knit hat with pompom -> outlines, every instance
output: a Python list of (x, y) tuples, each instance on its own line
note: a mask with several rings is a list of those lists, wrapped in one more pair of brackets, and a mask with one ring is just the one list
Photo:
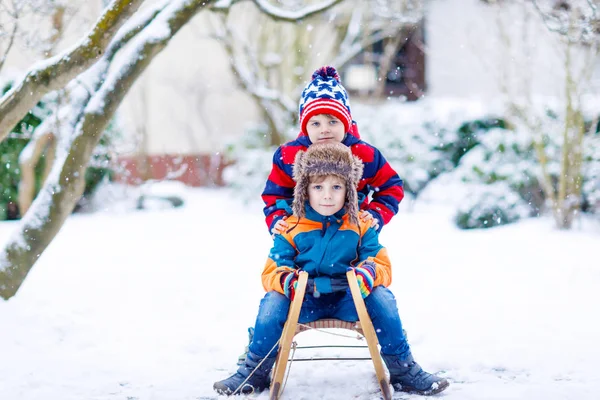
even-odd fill
[(349, 132), (352, 122), (351, 112), (349, 100), (347, 92), (340, 82), (340, 78), (335, 68), (329, 66), (325, 66), (318, 69), (313, 73), (311, 82), (309, 82), (302, 92), (299, 104), (299, 117), (302, 133), (307, 134), (306, 126), (309, 119), (315, 115), (322, 114), (329, 114), (335, 116), (344, 124), (345, 132)]

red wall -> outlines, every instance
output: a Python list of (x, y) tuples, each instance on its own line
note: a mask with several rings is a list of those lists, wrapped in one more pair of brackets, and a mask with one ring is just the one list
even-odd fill
[[(203, 186), (224, 186), (222, 174), (223, 168), (229, 165), (220, 154), (171, 155), (166, 154), (162, 155), (145, 156), (141, 159), (139, 156), (123, 157), (118, 157), (118, 163), (119, 167), (115, 177), (116, 182), (125, 183), (135, 185), (141, 184), (146, 179), (150, 179), (163, 180), (167, 179), (180, 181), (188, 185), (196, 187)], [(147, 172), (144, 174), (144, 164), (147, 164)]]

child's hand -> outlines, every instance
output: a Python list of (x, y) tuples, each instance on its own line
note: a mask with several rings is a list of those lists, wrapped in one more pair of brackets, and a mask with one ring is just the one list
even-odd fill
[(295, 293), (298, 283), (299, 272), (297, 269), (292, 272), (283, 273), (281, 277), (281, 282), (284, 293), (286, 297), (293, 301), (294, 299)]
[(362, 265), (354, 268), (360, 291), (363, 298), (368, 297), (371, 292), (372, 292), (376, 274), (376, 269), (375, 264), (371, 261), (365, 261)]
[(289, 226), (289, 225), (285, 220), (289, 217), (285, 216), (278, 220), (274, 226), (271, 231), (272, 233), (272, 237), (274, 238), (276, 234), (281, 234), (285, 232)]
[(379, 227), (379, 223), (377, 219), (373, 217), (371, 213), (367, 211), (362, 210), (358, 213), (360, 218), (363, 222), (367, 222), (370, 221), (371, 225), (371, 227), (377, 230)]

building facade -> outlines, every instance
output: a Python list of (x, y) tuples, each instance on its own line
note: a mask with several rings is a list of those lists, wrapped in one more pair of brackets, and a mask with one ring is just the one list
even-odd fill
[[(221, 153), (227, 143), (242, 136), (249, 126), (261, 121), (261, 112), (256, 103), (238, 84), (232, 72), (228, 55), (219, 41), (213, 38), (209, 13), (201, 12), (174, 37), (138, 80), (117, 111), (122, 136), (117, 149), (121, 171), (118, 178), (130, 183), (138, 183), (147, 178), (174, 178), (195, 186), (223, 184), (221, 173), (227, 162)], [(526, 15), (520, 5), (498, 8), (479, 0), (432, 0), (427, 2), (425, 17), (421, 26), (407, 35), (406, 43), (398, 51), (392, 62), (381, 101), (390, 96), (404, 96), (409, 100), (418, 100), (421, 96), (461, 98), (484, 101), (506, 95), (518, 96), (526, 90), (537, 96), (560, 97), (564, 91), (564, 56), (552, 35), (540, 20)], [(373, 55), (381, 54), (383, 49), (376, 46), (355, 58), (343, 72), (344, 82), (353, 93), (353, 100), (357, 101), (361, 95), (371, 96), (377, 75), (372, 65)], [(77, 10), (57, 48), (57, 52), (70, 46), (90, 29), (105, 4), (102, 0), (72, 0)], [(22, 43), (13, 47), (5, 68), (23, 71), (42, 57)], [(598, 60), (594, 59), (590, 90), (600, 92)], [(581, 58), (578, 63), (590, 62)], [(52, 28), (50, 24), (39, 29)]]

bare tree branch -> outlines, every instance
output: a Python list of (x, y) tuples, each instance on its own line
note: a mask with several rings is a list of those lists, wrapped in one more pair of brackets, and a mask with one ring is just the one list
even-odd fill
[(119, 105), (138, 77), (147, 67), (156, 55), (162, 51), (173, 36), (199, 11), (207, 5), (207, 0), (190, 0), (178, 2), (166, 8), (159, 14), (148, 28), (149, 34), (136, 37), (129, 58), (130, 62), (110, 74), (86, 104), (68, 143), (63, 143), (52, 171), (40, 193), (31, 206), (30, 210), (22, 220), (19, 231), (0, 254), (0, 297), (7, 299), (15, 294), (33, 265), (58, 232), (83, 192), (85, 184), (84, 175), (93, 151), (102, 136), (98, 132), (103, 132)]
[(234, 38), (234, 34), (227, 26), (225, 20), (226, 16), (222, 18), (220, 26), (214, 26), (215, 34), (215, 38), (221, 42), (230, 59), (230, 67), (239, 85), (253, 98), (259, 109), (264, 110), (264, 115), (270, 127), (270, 131), (271, 135), (270, 142), (279, 144), (282, 141), (281, 134), (284, 130), (287, 122), (291, 121), (294, 110), (287, 106), (292, 102), (287, 100), (282, 92), (272, 88), (260, 78), (256, 57), (245, 43), (242, 47), (245, 51), (245, 55), (249, 62), (249, 66), (243, 69), (234, 49), (233, 41), (242, 42), (239, 38)]
[[(392, 67), (392, 62), (399, 51), (409, 38), (411, 32), (407, 29), (400, 32), (403, 34), (398, 34), (389, 40), (384, 47), (384, 50), (379, 62), (378, 83), (376, 88), (374, 91), (374, 96), (379, 97), (383, 96), (385, 91), (387, 75)], [(413, 87), (418, 85), (412, 84)]]
[[(286, 10), (279, 7), (275, 6), (267, 0), (251, 0), (263, 13), (278, 21), (296, 22), (299, 20), (318, 14), (345, 0), (324, 0), (320, 3), (306, 6), (298, 10), (294, 11)], [(211, 9), (215, 11), (224, 11), (229, 9), (234, 4), (239, 2), (241, 0), (223, 0), (217, 2)]]
[(563, 10), (556, 9), (553, 5), (549, 5), (545, 11), (539, 3), (540, 0), (531, 0), (532, 5), (542, 19), (548, 30), (559, 34), (566, 40), (571, 43), (580, 45), (587, 44), (597, 44), (600, 26), (600, 21), (598, 18), (597, 7), (592, 0), (586, 0), (586, 4), (589, 6), (590, 12), (586, 13), (583, 9), (583, 4), (570, 4), (568, 8)]
[[(95, 57), (75, 79), (63, 80), (55, 85), (62, 89), (68, 82), (67, 90), (72, 98), (69, 110), (62, 110), (66, 120), (65, 129), (59, 136), (59, 144), (54, 165), (41, 191), (22, 220), (17, 230), (0, 252), (0, 297), (7, 299), (14, 296), (34, 264), (56, 235), (82, 195), (85, 185), (85, 173), (94, 149), (98, 144), (103, 132), (125, 96), (156, 55), (162, 51), (173, 36), (199, 11), (214, 4), (215, 0), (165, 0), (160, 7), (148, 11), (145, 18), (130, 21), (102, 47), (100, 57)], [(44, 85), (48, 86), (63, 76), (47, 75)], [(112, 59), (116, 54), (123, 55), (124, 62), (118, 66), (113, 65), (119, 58)]]
[(342, 69), (348, 62), (362, 51), (368, 46), (390, 37), (398, 33), (399, 27), (393, 26), (375, 33), (370, 36), (365, 37), (354, 43), (343, 53), (336, 56), (336, 57), (331, 63), (331, 65), (335, 65), (337, 69)]
[(12, 31), (9, 37), (9, 41), (5, 50), (4, 53), (0, 59), (0, 70), (1, 72), (3, 66), (12, 47), (14, 43), (15, 38), (18, 28), (18, 21), (15, 21)]
[(344, 53), (351, 48), (354, 43), (360, 38), (363, 16), (363, 9), (360, 7), (356, 7), (352, 12), (346, 33), (340, 44), (340, 53)]
[(63, 5), (59, 5), (54, 11), (52, 17), (52, 25), (53, 31), (48, 41), (47, 49), (46, 47), (45, 52), (47, 57), (53, 55), (55, 49), (59, 41), (62, 37), (65, 29), (65, 19), (66, 7)]
[(266, 0), (252, 0), (262, 12), (276, 20), (282, 21), (295, 22), (301, 19), (303, 19), (319, 13), (339, 3), (344, 0), (325, 0), (321, 3), (307, 6), (297, 11), (287, 11), (274, 6)]
[(4, 139), (23, 116), (48, 92), (62, 88), (72, 79), (95, 63), (115, 35), (118, 30), (138, 8), (143, 0), (113, 0), (112, 4), (106, 9), (92, 30), (78, 46), (31, 68), (24, 78), (0, 99), (0, 142)]
[[(58, 114), (69, 114), (61, 111), (65, 109), (76, 109), (77, 105), (70, 102), (56, 110), (51, 116), (47, 117), (41, 125), (36, 128), (28, 143), (19, 156), (19, 163), (21, 171), (21, 179), (19, 183), (19, 191), (18, 202), (21, 216), (27, 212), (33, 200), (35, 193), (35, 169), (42, 154), (46, 151), (46, 167), (42, 181), (43, 182), (53, 161), (58, 134), (62, 130), (60, 125), (66, 122), (60, 119)], [(125, 46), (127, 42), (149, 25), (159, 12), (163, 10), (168, 3), (165, 1), (145, 10), (143, 14), (133, 21), (128, 21), (117, 34), (105, 52), (98, 64), (102, 64), (105, 74), (118, 50)], [(88, 83), (76, 78), (73, 82), (87, 92), (86, 101), (92, 96), (102, 83), (102, 79), (96, 80), (94, 87), (88, 87)]]
[[(73, 109), (67, 114), (69, 131), (61, 135), (55, 163), (41, 191), (22, 220), (17, 230), (0, 252), (0, 297), (7, 299), (14, 296), (34, 264), (56, 235), (82, 195), (85, 185), (85, 173), (94, 149), (98, 144), (103, 132), (125, 96), (156, 55), (162, 51), (173, 36), (201, 10), (209, 7), (215, 2), (210, 0), (171, 0), (161, 11), (148, 14), (147, 27), (130, 26), (131, 30), (114, 38), (98, 62), (88, 66), (87, 70), (69, 84), (72, 90), (71, 95), (77, 97), (83, 86), (87, 89), (79, 98), (72, 100)], [(113, 66), (108, 57), (117, 53), (129, 39), (129, 44), (123, 51), (123, 65)], [(139, 29), (139, 33), (134, 34), (135, 29)]]

